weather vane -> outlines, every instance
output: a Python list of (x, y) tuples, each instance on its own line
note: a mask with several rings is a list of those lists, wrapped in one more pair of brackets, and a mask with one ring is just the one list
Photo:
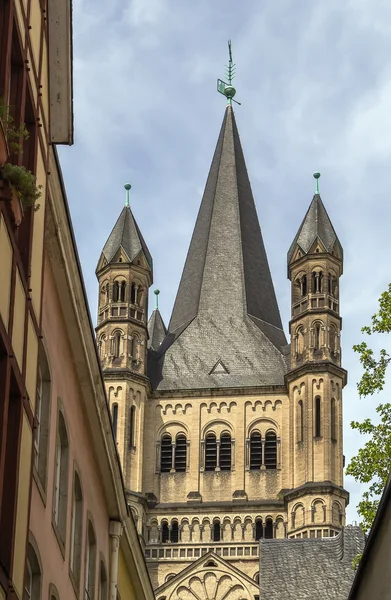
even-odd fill
[(233, 101), (240, 105), (241, 103), (233, 99), (236, 93), (235, 89), (232, 85), (232, 81), (235, 75), (235, 64), (233, 63), (231, 45), (231, 40), (228, 41), (229, 57), (229, 63), (226, 67), (226, 76), (229, 82), (227, 83), (219, 79), (217, 81), (217, 91), (222, 94), (225, 95), (228, 101), (228, 105), (232, 105), (232, 101)]

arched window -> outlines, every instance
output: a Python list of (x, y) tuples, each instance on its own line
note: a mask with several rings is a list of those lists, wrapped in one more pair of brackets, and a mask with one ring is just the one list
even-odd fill
[(99, 355), (100, 359), (103, 359), (105, 357), (106, 353), (106, 343), (107, 341), (106, 334), (102, 334), (99, 340), (98, 347), (99, 351)]
[(131, 448), (135, 448), (135, 416), (136, 408), (133, 404), (130, 409), (130, 417), (129, 438), (129, 444)]
[(161, 441), (161, 469), (160, 467), (161, 472), (170, 472), (172, 468), (172, 440), (170, 434), (163, 434)]
[(163, 523), (162, 524), (162, 528), (161, 532), (162, 536), (162, 543), (167, 543), (169, 540), (169, 531), (168, 524), (169, 523), (165, 522)]
[(296, 352), (299, 356), (300, 355), (304, 352), (304, 331), (303, 327), (299, 327), (297, 330), (296, 337)]
[(265, 527), (265, 539), (271, 539), (274, 537), (273, 534), (273, 522), (271, 518), (267, 518), (266, 520)]
[(316, 271), (312, 273), (312, 293), (321, 293), (323, 289), (323, 275), (322, 271)]
[(255, 525), (255, 540), (257, 541), (263, 538), (263, 524), (261, 519), (257, 519)]
[(337, 438), (336, 415), (336, 403), (335, 398), (332, 398), (331, 401), (330, 409), (331, 431), (331, 440), (336, 442)]
[(303, 297), (307, 295), (307, 276), (304, 274), (302, 277), (300, 282), (301, 286), (301, 296)]
[(176, 436), (175, 455), (174, 464), (176, 472), (185, 472), (186, 470), (187, 447), (187, 443), (186, 436), (181, 433)]
[(82, 531), (83, 511), (83, 499), (81, 486), (79, 477), (76, 471), (74, 473), (74, 480), (72, 504), (71, 527), (70, 552), (70, 567), (77, 589), (79, 589), (80, 580), (81, 564)]
[(125, 302), (125, 295), (126, 287), (126, 283), (125, 281), (121, 281), (119, 285), (119, 299), (121, 302)]
[(170, 541), (173, 543), (178, 543), (179, 539), (179, 531), (178, 522), (174, 521), (171, 526), (171, 530)]
[(107, 593), (108, 589), (107, 582), (107, 574), (105, 566), (102, 560), (101, 559), (100, 566), (99, 588), (99, 600), (107, 600)]
[(315, 437), (321, 437), (321, 400), (320, 396), (316, 396), (315, 399)]
[(330, 350), (331, 354), (335, 354), (337, 352), (338, 348), (337, 344), (338, 336), (336, 327), (332, 324), (330, 327), (329, 334), (329, 342)]
[(297, 406), (297, 440), (298, 442), (302, 442), (304, 438), (304, 422), (303, 405), (303, 401), (299, 399)]
[(118, 418), (118, 405), (119, 404), (115, 403), (112, 406), (112, 420), (113, 434), (115, 442), (117, 441)]
[(227, 432), (221, 433), (220, 442), (220, 463), (219, 465), (221, 470), (225, 470), (226, 471), (231, 470), (231, 450), (232, 446), (231, 439), (231, 435)]
[(250, 440), (250, 470), (256, 470), (261, 468), (262, 464), (262, 437), (260, 431), (255, 431), (251, 433)]
[(131, 286), (131, 292), (130, 303), (132, 304), (136, 304), (137, 302), (137, 287), (135, 283), (132, 283)]
[(25, 574), (23, 600), (41, 600), (41, 584), (42, 576), (40, 562), (34, 549), (31, 543), (28, 544), (27, 552)]
[(93, 526), (90, 520), (88, 520), (87, 529), (86, 549), (85, 576), (85, 596), (90, 600), (94, 598), (95, 582), (96, 551), (96, 538)]
[(266, 469), (277, 469), (277, 437), (275, 431), (270, 431), (266, 433), (265, 442), (265, 453), (264, 462)]
[(316, 323), (314, 327), (314, 348), (315, 350), (319, 350), (321, 347), (321, 327), (320, 323)]
[(212, 536), (213, 540), (211, 541), (219, 542), (221, 539), (221, 527), (220, 522), (219, 520), (215, 520), (213, 523)]
[(41, 345), (39, 352), (39, 365), (37, 379), (36, 395), (35, 418), (34, 445), (34, 466), (44, 490), (46, 490), (47, 470), (49, 427), (50, 404), (51, 394), (51, 385), (49, 368), (45, 353)]
[(121, 350), (121, 333), (122, 332), (118, 331), (114, 333), (113, 342), (113, 354), (114, 358), (118, 358), (120, 356)]
[(54, 475), (53, 513), (53, 520), (62, 541), (65, 543), (66, 529), (67, 503), (68, 487), (68, 462), (69, 448), (68, 437), (64, 417), (59, 409), (57, 424), (56, 447)]
[(258, 585), (260, 581), (260, 575), (258, 571), (254, 576), (254, 580)]
[(119, 282), (117, 281), (115, 281), (113, 285), (113, 302), (118, 302), (119, 298)]
[(213, 433), (208, 433), (205, 440), (205, 471), (214, 471), (217, 466), (217, 446), (216, 435)]
[(130, 354), (133, 359), (137, 358), (136, 357), (137, 338), (134, 333), (133, 333), (130, 340)]

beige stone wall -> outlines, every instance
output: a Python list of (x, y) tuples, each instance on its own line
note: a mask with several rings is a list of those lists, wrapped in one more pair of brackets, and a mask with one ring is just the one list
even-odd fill
[[(144, 447), (144, 455), (143, 490), (154, 494), (161, 503), (186, 502), (189, 493), (196, 492), (201, 495), (203, 502), (218, 501), (232, 501), (233, 493), (243, 489), (249, 500), (275, 498), (281, 488), (289, 486), (289, 477), (288, 470), (283, 468), (284, 462), (289, 460), (289, 401), (286, 393), (264, 395), (260, 393), (249, 397), (237, 396), (222, 396), (216, 399), (202, 397), (166, 399), (160, 398), (150, 398), (146, 408), (146, 421)], [(259, 430), (264, 438), (267, 431), (274, 430), (277, 436), (278, 460), (276, 471), (264, 471), (255, 472), (249, 470), (249, 438), (253, 430)], [(208, 472), (204, 471), (204, 441), (208, 432), (214, 432), (217, 438), (224, 432), (229, 432), (232, 440), (232, 471)], [(179, 432), (185, 434), (188, 441), (188, 463), (186, 473), (160, 473), (160, 441), (164, 433), (169, 433), (174, 441)]]

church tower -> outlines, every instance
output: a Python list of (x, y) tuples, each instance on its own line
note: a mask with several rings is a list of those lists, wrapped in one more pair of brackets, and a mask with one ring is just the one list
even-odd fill
[(126, 184), (126, 202), (104, 246), (96, 271), (99, 284), (98, 319), (96, 330), (97, 343), (111, 412), (114, 436), (116, 440), (127, 490), (140, 493), (142, 488), (144, 417), (148, 386), (147, 369), (147, 341), (148, 289), (152, 283), (153, 271), (152, 258), (131, 211), (129, 203), (130, 184)]
[(288, 530), (292, 536), (321, 536), (324, 529), (333, 531), (344, 524), (344, 516), (348, 495), (343, 488), (342, 407), (342, 390), (346, 382), (346, 372), (341, 367), (340, 335), (342, 324), (339, 301), (339, 282), (343, 267), (343, 250), (319, 194), (319, 173), (315, 173), (316, 191), (309, 208), (288, 252), (288, 275), (292, 287), (290, 333), (291, 338), (290, 369), (286, 377), (290, 401), (291, 440), (290, 466), (292, 492), (286, 495), (288, 514)]
[(97, 269), (99, 292), (97, 340), (129, 501), (136, 520), (157, 600), (211, 599), (252, 600), (259, 598), (259, 539), (264, 538), (331, 537), (342, 529), (348, 494), (343, 488), (342, 392), (347, 374), (341, 366), (339, 284), (343, 263), (342, 248), (317, 190), (288, 253), (288, 273), (292, 287), (291, 345), (286, 341), (232, 104), (234, 100), (231, 48), (227, 84), (219, 80), (218, 88), (228, 100), (168, 328), (164, 324), (158, 305), (159, 290), (155, 290), (156, 305), (147, 323), (147, 292), (152, 282), (152, 258), (129, 207), (129, 197), (105, 245)]

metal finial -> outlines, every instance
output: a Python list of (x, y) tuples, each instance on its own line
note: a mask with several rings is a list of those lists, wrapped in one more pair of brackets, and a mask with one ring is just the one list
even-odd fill
[(156, 310), (158, 309), (159, 299), (158, 301), (159, 297), (160, 291), (161, 290), (157, 289), (155, 291), (154, 289), (155, 299), (155, 308)]
[(316, 185), (315, 194), (319, 194), (319, 179), (321, 175), (319, 172), (315, 172), (313, 175), (316, 181)]
[(128, 207), (130, 206), (130, 193), (131, 185), (128, 183), (124, 185), (125, 191), (126, 189), (126, 195), (125, 206)]
[(226, 96), (229, 106), (231, 106), (233, 101), (240, 105), (240, 103), (233, 99), (236, 93), (236, 89), (232, 85), (232, 81), (235, 76), (235, 65), (232, 58), (231, 39), (228, 42), (229, 58), (229, 62), (227, 67), (226, 65), (226, 76), (228, 80), (228, 83), (218, 79), (217, 84), (217, 91)]

